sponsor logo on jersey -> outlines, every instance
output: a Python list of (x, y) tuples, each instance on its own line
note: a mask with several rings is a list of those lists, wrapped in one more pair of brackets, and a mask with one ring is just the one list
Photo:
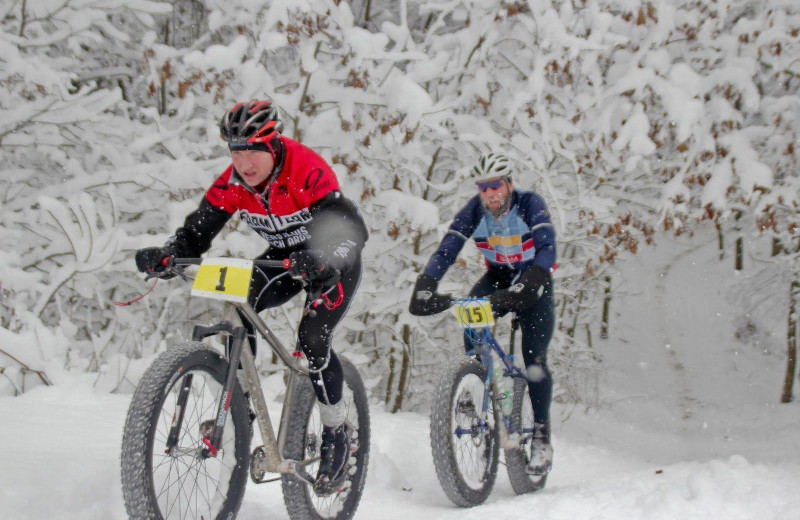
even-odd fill
[(334, 252), (334, 255), (344, 259), (346, 259), (350, 253), (352, 248), (356, 246), (356, 243), (350, 240), (347, 240), (339, 245)]
[(319, 193), (323, 193), (327, 190), (331, 190), (334, 184), (330, 178), (323, 179), (324, 175), (324, 171), (320, 168), (315, 168), (308, 176), (305, 181), (304, 186), (304, 190), (310, 190), (312, 197)]
[(240, 213), (242, 220), (259, 233), (263, 235), (262, 231), (269, 233), (274, 233), (283, 231), (289, 228), (307, 223), (311, 221), (313, 217), (308, 209), (301, 209), (289, 215), (283, 216), (269, 214), (265, 215), (254, 214), (244, 210)]
[(261, 236), (269, 242), (270, 246), (283, 249), (297, 245), (310, 239), (310, 234), (305, 225), (313, 219), (308, 209), (304, 209), (287, 216), (253, 214), (246, 211), (240, 211), (241, 218)]
[(307, 190), (311, 189), (316, 187), (316, 186), (322, 178), (324, 173), (322, 168), (316, 168), (306, 177), (304, 188)]

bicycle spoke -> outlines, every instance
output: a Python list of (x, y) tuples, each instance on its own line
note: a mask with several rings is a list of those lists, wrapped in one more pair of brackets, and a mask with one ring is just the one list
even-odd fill
[(489, 466), (490, 460), (487, 456), (487, 452), (490, 448), (490, 434), (491, 424), (487, 424), (485, 428), (480, 427), (478, 409), (483, 402), (484, 389), (482, 381), (465, 379), (462, 383), (460, 390), (455, 397), (455, 405), (452, 409), (454, 428), (461, 432), (460, 436), (454, 433), (451, 439), (458, 469), (467, 485), (475, 489), (480, 489), (486, 477), (486, 470)]
[(170, 454), (161, 454), (162, 446), (165, 446), (173, 420), (177, 415), (177, 401), (184, 376), (176, 380), (162, 408), (155, 432), (152, 459), (152, 469), (157, 489), (156, 498), (167, 519), (174, 518), (198, 520), (215, 517), (214, 504), (216, 497), (224, 497), (226, 493), (223, 487), (228, 485), (230, 476), (236, 468), (234, 424), (227, 420), (221, 444), (215, 457), (202, 458), (199, 453), (204, 449), (200, 427), (203, 421), (215, 419), (222, 389), (221, 385), (205, 373), (195, 373), (185, 406), (184, 414), (177, 442)]
[[(188, 514), (191, 509), (192, 496), (196, 497), (195, 498), (194, 502), (195, 504), (195, 513), (199, 512), (197, 504), (197, 499), (198, 493), (196, 493), (198, 486), (198, 475), (199, 471), (194, 471), (193, 480), (194, 484), (191, 488), (188, 496), (186, 513), (184, 515), (184, 520), (185, 520)], [(192, 474), (190, 471), (187, 475), (187, 480)]]
[[(239, 386), (234, 387), (231, 404), (225, 426), (221, 431), (221, 440), (213, 456), (203, 442), (204, 430), (216, 417), (228, 367), (215, 351), (198, 342), (187, 342), (162, 352), (144, 375), (134, 395), (123, 435), (122, 476), (123, 492), (129, 516), (135, 518), (161, 518), (165, 520), (209, 520), (217, 518), (233, 518), (240, 505), (242, 491), (246, 482), (249, 455), (248, 448), (246, 402)], [(171, 439), (172, 445), (167, 453), (166, 446)], [(184, 398), (182, 409), (177, 405)], [(174, 422), (180, 417), (180, 425)]]
[[(207, 462), (215, 459), (193, 459), (190, 465), (181, 457), (174, 459), (174, 465), (178, 465), (183, 467), (183, 476), (178, 476), (176, 482), (170, 483), (167, 487), (167, 492), (175, 485), (184, 494), (180, 495), (187, 499), (187, 502), (191, 503), (191, 497), (197, 493), (195, 504), (200, 496), (205, 500), (207, 506), (210, 510), (213, 500), (214, 494), (220, 492), (220, 488), (218, 483), (214, 484), (213, 493), (210, 488), (209, 483), (209, 479), (216, 482), (214, 478), (208, 471)], [(191, 493), (186, 497), (186, 490), (187, 480), (194, 484), (191, 488)], [(200, 479), (201, 475), (205, 480), (205, 494), (200, 485)]]
[(189, 477), (193, 468), (191, 465), (184, 474), (183, 478), (179, 477), (178, 480), (178, 498), (179, 509), (178, 507), (179, 515), (183, 508), (179, 506), (182, 504), (181, 498), (185, 499), (187, 503), (187, 511), (191, 501), (191, 497), (187, 495), (185, 484)]

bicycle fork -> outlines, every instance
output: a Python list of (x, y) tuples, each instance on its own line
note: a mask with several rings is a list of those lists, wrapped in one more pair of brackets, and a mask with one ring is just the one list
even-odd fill
[[(203, 458), (215, 457), (219, 446), (221, 445), (222, 435), (228, 415), (236, 377), (236, 369), (231, 367), (238, 367), (243, 345), (247, 332), (244, 327), (233, 327), (228, 321), (210, 327), (196, 326), (193, 332), (193, 341), (199, 341), (206, 337), (220, 333), (228, 333), (233, 337), (229, 367), (215, 418), (211, 424), (201, 423), (202, 442), (207, 447), (198, 454)], [(169, 454), (177, 444), (185, 413), (185, 408), (192, 385), (193, 374), (189, 373), (183, 377), (176, 405), (176, 409), (168, 436), (165, 452)]]

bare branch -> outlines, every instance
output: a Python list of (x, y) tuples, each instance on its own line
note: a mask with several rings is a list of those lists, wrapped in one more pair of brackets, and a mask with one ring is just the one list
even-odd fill
[(48, 386), (52, 386), (52, 383), (47, 376), (45, 372), (33, 369), (18, 359), (14, 356), (2, 349), (0, 349), (0, 353), (8, 357), (20, 365), (24, 371), (33, 373), (37, 374), (43, 383)]

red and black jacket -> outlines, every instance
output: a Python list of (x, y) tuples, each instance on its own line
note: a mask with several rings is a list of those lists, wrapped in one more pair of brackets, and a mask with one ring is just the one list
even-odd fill
[(317, 249), (327, 252), (336, 267), (343, 271), (356, 264), (368, 236), (367, 228), (355, 204), (341, 193), (336, 175), (324, 159), (310, 149), (288, 138), (280, 136), (280, 151), (275, 172), (266, 186), (254, 190), (241, 180), (231, 164), (208, 190), (198, 209), (187, 216), (183, 226), (179, 228), (168, 244), (176, 256), (191, 257), (199, 256), (210, 248), (213, 239), (235, 213), (269, 243), (269, 256), (276, 259), (287, 258), (292, 252), (305, 249)]

